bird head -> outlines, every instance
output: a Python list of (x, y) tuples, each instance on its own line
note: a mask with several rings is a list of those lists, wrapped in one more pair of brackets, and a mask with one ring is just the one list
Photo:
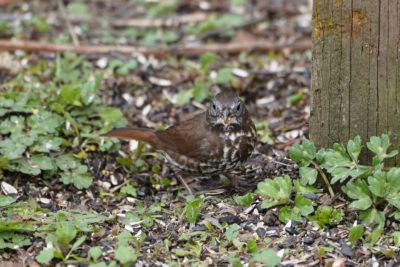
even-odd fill
[(215, 96), (213, 100), (207, 110), (207, 121), (210, 126), (214, 128), (219, 128), (226, 132), (227, 132), (243, 128), (243, 126), (248, 115), (248, 112), (242, 100), (232, 91), (223, 91)]

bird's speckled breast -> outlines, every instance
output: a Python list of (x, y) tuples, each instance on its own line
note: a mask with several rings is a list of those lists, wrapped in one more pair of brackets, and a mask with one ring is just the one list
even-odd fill
[(164, 156), (170, 164), (172, 164), (173, 168), (185, 174), (193, 175), (206, 176), (222, 173), (233, 169), (240, 163), (245, 161), (249, 157), (255, 146), (256, 140), (256, 132), (254, 126), (252, 125), (249, 131), (224, 132), (219, 134), (220, 142), (215, 154), (210, 153), (210, 157), (206, 160), (200, 161), (197, 159), (191, 158), (184, 155), (172, 152), (164, 152)]

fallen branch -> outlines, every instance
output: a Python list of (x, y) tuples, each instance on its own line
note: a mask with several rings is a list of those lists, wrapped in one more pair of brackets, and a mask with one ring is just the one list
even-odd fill
[(204, 53), (209, 52), (220, 54), (236, 54), (244, 51), (253, 52), (285, 51), (292, 52), (301, 52), (310, 49), (312, 44), (310, 39), (301, 40), (290, 43), (284, 43), (282, 44), (265, 41), (230, 43), (202, 44), (196, 45), (179, 45), (167, 47), (124, 46), (108, 45), (81, 45), (77, 46), (71, 45), (43, 43), (32, 41), (10, 40), (4, 40), (0, 39), (0, 51), (11, 51), (20, 50), (36, 52), (50, 52), (54, 53), (61, 52), (74, 52), (84, 54), (108, 54), (112, 53), (131, 54), (140, 53), (146, 55), (152, 55), (160, 57), (170, 54), (174, 55), (187, 56), (200, 55)]
[(185, 24), (196, 23), (205, 20), (209, 17), (209, 14), (202, 12), (195, 12), (197, 13), (187, 14), (183, 15), (174, 17), (170, 17), (159, 19), (149, 19), (145, 18), (137, 19), (131, 19), (124, 20), (122, 19), (118, 20), (114, 20), (110, 23), (114, 26), (119, 27), (136, 27), (140, 28), (155, 27), (176, 27), (180, 25)]

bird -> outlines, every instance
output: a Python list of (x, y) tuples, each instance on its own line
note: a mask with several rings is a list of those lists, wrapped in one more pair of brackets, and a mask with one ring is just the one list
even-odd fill
[(183, 175), (188, 176), (201, 177), (222, 174), (231, 179), (232, 184), (237, 182), (237, 177), (229, 172), (245, 161), (251, 154), (255, 147), (257, 140), (256, 128), (243, 101), (233, 90), (225, 90), (215, 95), (205, 112), (199, 114), (190, 119), (178, 123), (163, 130), (157, 130), (146, 128), (122, 128), (112, 130), (104, 135), (108, 137), (116, 137), (116, 138), (141, 141), (149, 144), (156, 150), (161, 152), (189, 194), (193, 194), (193, 192), (184, 179)]

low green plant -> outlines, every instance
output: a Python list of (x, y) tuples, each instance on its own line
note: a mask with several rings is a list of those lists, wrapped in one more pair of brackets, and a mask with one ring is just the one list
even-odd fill
[(50, 65), (46, 62), (42, 61), (19, 75), (14, 79), (0, 87), (0, 141), (0, 174), (5, 171), (22, 173), (28, 175), (46, 178), (57, 177), (65, 184), (72, 184), (79, 189), (87, 188), (91, 185), (92, 179), (87, 168), (81, 161), (87, 157), (87, 152), (97, 150), (106, 151), (117, 147), (117, 142), (109, 139), (103, 141), (98, 135), (114, 127), (120, 127), (126, 125), (126, 121), (118, 109), (107, 107), (97, 93), (101, 83), (101, 78), (82, 57), (67, 54), (63, 57), (58, 57), (55, 65)]
[[(380, 136), (372, 136), (365, 146), (373, 153), (372, 164), (368, 166), (360, 164), (359, 156), (363, 148), (361, 137), (357, 136), (353, 139), (349, 140), (346, 147), (340, 144), (334, 144), (332, 148), (317, 150), (312, 142), (308, 140), (304, 140), (302, 144), (294, 145), (290, 151), (290, 157), (300, 166), (300, 183), (303, 185), (314, 185), (319, 177), (323, 180), (332, 197), (335, 195), (332, 184), (341, 183), (341, 190), (351, 201), (349, 208), (359, 211), (360, 218), (363, 223), (375, 227), (366, 239), (367, 243), (374, 244), (379, 238), (382, 233), (386, 218), (392, 218), (396, 220), (400, 219), (400, 168), (395, 167), (389, 168), (385, 168), (385, 160), (392, 158), (398, 154), (397, 150), (390, 150), (390, 140), (389, 135), (383, 134)], [(354, 232), (352, 236), (352, 242), (356, 242), (360, 238), (358, 232)], [(320, 217), (319, 222), (325, 224)], [(321, 215), (328, 211), (322, 211)]]
[[(315, 204), (312, 200), (305, 197), (308, 193), (319, 193), (318, 189), (300, 184), (300, 182), (296, 180), (292, 181), (288, 175), (283, 177), (276, 177), (273, 179), (266, 179), (258, 184), (257, 191), (258, 194), (264, 198), (261, 204), (261, 208), (271, 208), (279, 206), (282, 206), (280, 210), (279, 217), (280, 221), (286, 223), (290, 220), (301, 221), (303, 216), (307, 216), (313, 213)], [(295, 189), (297, 193), (293, 200), (292, 193)]]
[(235, 33), (234, 28), (244, 23), (244, 19), (242, 16), (231, 14), (225, 14), (220, 16), (212, 16), (206, 20), (199, 23), (195, 25), (187, 27), (186, 31), (191, 34), (197, 35), (206, 33), (214, 30), (221, 31), (221, 34), (225, 36), (231, 36)]
[[(385, 168), (385, 160), (392, 158), (398, 154), (398, 150), (390, 150), (390, 140), (389, 135), (383, 133), (380, 137), (372, 136), (365, 146), (373, 153), (372, 164), (368, 165), (360, 164), (359, 157), (363, 148), (361, 137), (357, 136), (348, 142), (346, 146), (339, 144), (334, 144), (332, 148), (317, 150), (314, 144), (309, 140), (305, 140), (300, 144), (294, 145), (289, 152), (290, 156), (299, 166), (300, 179), (292, 181), (288, 176), (265, 180), (258, 184), (257, 192), (263, 199), (261, 208), (271, 208), (280, 206), (279, 219), (285, 223), (290, 220), (301, 221), (305, 216), (323, 228), (339, 224), (344, 217), (345, 211), (341, 209), (335, 209), (328, 205), (315, 208), (314, 197), (309, 199), (309, 195), (321, 192), (315, 187), (318, 178), (322, 180), (331, 197), (335, 196), (333, 184), (340, 183), (342, 191), (351, 201), (348, 209), (359, 211), (359, 217), (363, 225), (373, 228), (365, 238), (365, 245), (370, 246), (378, 241), (383, 231), (386, 219), (391, 218), (395, 220), (400, 220), (400, 167)], [(349, 241), (354, 244), (364, 236), (364, 226), (360, 225), (350, 228)]]
[(184, 211), (186, 218), (189, 223), (194, 224), (196, 223), (200, 214), (200, 213), (204, 207), (204, 197), (195, 198), (191, 195), (188, 195), (186, 199), (186, 203)]
[(47, 245), (37, 256), (38, 263), (49, 264), (55, 258), (66, 262), (71, 259), (84, 261), (76, 252), (86, 240), (88, 234), (98, 232), (98, 225), (105, 222), (107, 218), (94, 212), (87, 212), (85, 213), (72, 210), (68, 211), (60, 211), (54, 212), (40, 207), (34, 200), (30, 199), (26, 202), (16, 202), (16, 199), (4, 196), (0, 196), (0, 249), (6, 248), (16, 250), (31, 245), (32, 238), (45, 240)]

